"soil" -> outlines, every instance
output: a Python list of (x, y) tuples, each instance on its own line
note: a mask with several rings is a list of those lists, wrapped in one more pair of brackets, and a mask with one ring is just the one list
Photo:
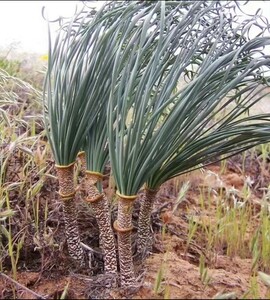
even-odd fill
[[(232, 253), (228, 255), (228, 245), (222, 243), (213, 249), (207, 249), (207, 238), (204, 232), (198, 227), (214, 224), (218, 221), (215, 213), (217, 204), (215, 195), (217, 191), (233, 191), (234, 198), (227, 197), (226, 205), (231, 206), (236, 196), (239, 203), (243, 198), (241, 191), (246, 183), (251, 186), (251, 195), (249, 201), (253, 214), (250, 220), (250, 233), (256, 226), (258, 213), (261, 208), (261, 200), (264, 192), (263, 188), (267, 187), (270, 179), (267, 167), (268, 161), (263, 167), (258, 154), (255, 158), (251, 153), (245, 157), (238, 155), (228, 160), (225, 170), (220, 163), (207, 166), (204, 172), (198, 170), (186, 175), (183, 175), (168, 182), (160, 189), (152, 216), (153, 244), (152, 250), (143, 263), (140, 258), (134, 260), (138, 276), (138, 287), (132, 291), (126, 291), (106, 286), (106, 278), (102, 273), (103, 264), (98, 243), (98, 231), (96, 222), (90, 209), (78, 198), (78, 220), (83, 242), (97, 251), (92, 254), (90, 267), (78, 270), (72, 264), (67, 254), (62, 211), (57, 192), (58, 187), (54, 174), (53, 161), (48, 162), (47, 168), (52, 176), (46, 179), (42, 188), (38, 194), (40, 218), (38, 231), (35, 229), (30, 217), (24, 215), (25, 202), (14, 189), (10, 194), (11, 204), (17, 208), (17, 222), (13, 227), (14, 232), (20, 234), (22, 228), (27, 228), (24, 241), (17, 267), (16, 279), (8, 255), (4, 261), (4, 272), (0, 274), (0, 298), (36, 299), (40, 296), (49, 299), (60, 299), (66, 291), (65, 299), (102, 299), (106, 298), (119, 299), (195, 299), (215, 298), (226, 299), (253, 298), (249, 292), (252, 287), (252, 257), (250, 253)], [(188, 179), (189, 189), (183, 201), (175, 209), (179, 190)], [(193, 239), (188, 244), (188, 233), (191, 217), (193, 222), (197, 222), (198, 230)], [(15, 176), (20, 176), (19, 166), (14, 165), (6, 172), (11, 182), (17, 180)], [(269, 297), (269, 291), (264, 283), (258, 279), (258, 292), (261, 298)], [(133, 218), (136, 227), (140, 203), (139, 198), (135, 205)], [(202, 192), (207, 194), (209, 199), (203, 209), (199, 199)], [(109, 197), (112, 195), (111, 184), (108, 178), (103, 185)], [(205, 260), (205, 272), (203, 278), (200, 270), (202, 256)], [(116, 218), (116, 206), (112, 203), (112, 217)], [(46, 220), (43, 213), (48, 205), (49, 213)], [(251, 237), (248, 235), (243, 239), (248, 243)], [(12, 156), (13, 160), (20, 155), (16, 153)], [(31, 182), (39, 180), (33, 176)], [(137, 236), (134, 231), (134, 241)]]

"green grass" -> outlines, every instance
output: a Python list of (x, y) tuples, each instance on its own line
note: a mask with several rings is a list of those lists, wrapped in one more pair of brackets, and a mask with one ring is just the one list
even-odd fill
[[(252, 202), (255, 196), (253, 191), (246, 181), (241, 191), (227, 188), (208, 193), (212, 190), (206, 187), (197, 188), (197, 207), (200, 207), (199, 214), (195, 219), (192, 211), (187, 210), (187, 214), (190, 215), (187, 237), (187, 253), (191, 242), (202, 246), (206, 251), (207, 257), (211, 268), (211, 260), (214, 266), (215, 258), (217, 254), (233, 258), (238, 257), (245, 259), (251, 259), (250, 288), (242, 296), (244, 299), (260, 297), (260, 288), (257, 281), (258, 271), (262, 271), (269, 275), (270, 271), (270, 221), (269, 198), (269, 188), (265, 190), (264, 196), (260, 200), (261, 210), (255, 209)], [(267, 161), (262, 158), (269, 155), (262, 152), (270, 148), (268, 143), (263, 148), (257, 147), (245, 153), (242, 157), (243, 162), (248, 156), (255, 160), (260, 160), (262, 171), (267, 165)], [(198, 267), (200, 273), (200, 277), (204, 283), (209, 283), (208, 270), (205, 264), (205, 257), (202, 255), (199, 260)], [(220, 176), (224, 175), (223, 166), (221, 163), (220, 168)], [(242, 172), (246, 174), (245, 165), (242, 162)], [(220, 294), (218, 294), (217, 297), (224, 297)]]
[(0, 69), (4, 70), (9, 74), (12, 76), (15, 76), (19, 74), (21, 64), (20, 61), (16, 60), (9, 60), (3, 57), (0, 57)]

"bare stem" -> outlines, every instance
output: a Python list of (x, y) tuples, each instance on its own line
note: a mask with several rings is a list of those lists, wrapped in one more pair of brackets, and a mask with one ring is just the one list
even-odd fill
[(143, 252), (148, 250), (151, 246), (151, 240), (150, 230), (151, 214), (158, 190), (151, 190), (146, 188), (144, 191), (144, 195), (142, 200), (141, 202), (141, 206), (139, 215), (138, 228), (138, 233), (137, 244), (138, 252), (142, 253)]
[(74, 178), (74, 164), (70, 164), (69, 166), (56, 166), (57, 172), (58, 172), (59, 184), (60, 189), (59, 192), (63, 205), (64, 216), (65, 226), (65, 232), (67, 240), (68, 248), (69, 253), (72, 258), (82, 266), (84, 265), (84, 254), (83, 250), (81, 246), (80, 236), (77, 221), (77, 210), (74, 199), (75, 195)]
[(121, 276), (121, 285), (123, 288), (127, 288), (135, 284), (135, 274), (133, 262), (132, 253), (131, 235), (133, 227), (132, 223), (132, 219), (133, 203), (137, 196), (125, 196), (118, 194), (118, 213), (117, 220), (114, 224), (114, 228), (117, 232), (118, 238), (118, 245), (119, 257)]
[(98, 224), (100, 235), (100, 243), (104, 253), (104, 265), (105, 273), (117, 273), (117, 263), (116, 250), (113, 230), (112, 229), (108, 201), (105, 193), (100, 193), (96, 186), (97, 181), (101, 179), (94, 172), (86, 171), (85, 186), (87, 194), (86, 200), (93, 209)]

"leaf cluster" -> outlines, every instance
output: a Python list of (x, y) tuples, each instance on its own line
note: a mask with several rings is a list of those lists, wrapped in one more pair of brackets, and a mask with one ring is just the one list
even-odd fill
[[(263, 35), (269, 28), (268, 24), (261, 25), (262, 18), (258, 15), (247, 17), (244, 21), (239, 19), (236, 12), (239, 5), (233, 1), (127, 1), (117, 2), (111, 1), (105, 3), (100, 10), (94, 11), (86, 7), (67, 22), (60, 20), (61, 27), (53, 46), (50, 39), (49, 58), (44, 97), (48, 110), (45, 114), (48, 135), (57, 164), (65, 165), (74, 161), (78, 152), (83, 148), (86, 149), (88, 169), (101, 172), (109, 159), (118, 190), (121, 194), (130, 195), (136, 194), (145, 182), (150, 188), (156, 188), (167, 180), (197, 167), (244, 150), (257, 144), (269, 142), (269, 114), (251, 116), (247, 113), (260, 99), (258, 91), (262, 92), (269, 82), (267, 75), (270, 63), (270, 57), (264, 54), (263, 50), (270, 42), (270, 38)], [(255, 25), (261, 29), (257, 37), (251, 38), (249, 33)]]

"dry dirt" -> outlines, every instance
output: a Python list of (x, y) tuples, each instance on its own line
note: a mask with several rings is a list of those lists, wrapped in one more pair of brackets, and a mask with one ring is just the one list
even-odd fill
[[(197, 171), (170, 181), (160, 189), (158, 201), (155, 206), (152, 216), (153, 240), (153, 250), (143, 264), (135, 262), (140, 280), (140, 286), (133, 293), (127, 294), (117, 289), (105, 289), (103, 278), (100, 257), (96, 256), (90, 270), (74, 270), (68, 258), (63, 230), (63, 221), (61, 208), (55, 192), (58, 183), (49, 178), (40, 194), (41, 204), (40, 210), (44, 209), (44, 199), (49, 199), (51, 212), (46, 224), (52, 231), (35, 236), (35, 244), (33, 240), (33, 232), (28, 232), (29, 236), (25, 241), (25, 250), (22, 250), (18, 265), (16, 283), (11, 282), (12, 275), (11, 266), (7, 256), (5, 263), (5, 274), (10, 278), (0, 277), (0, 298), (37, 299), (33, 292), (51, 299), (59, 299), (68, 284), (66, 299), (97, 299), (110, 298), (117, 299), (121, 298), (136, 299), (201, 299), (217, 297), (221, 294), (228, 294), (226, 299), (242, 298), (251, 289), (252, 267), (252, 257), (241, 257), (236, 254), (230, 256), (226, 255), (226, 245), (208, 252), (205, 247), (207, 243), (202, 234), (201, 239), (195, 239), (187, 245), (189, 221), (188, 216), (192, 215), (198, 223), (217, 222), (214, 211), (216, 206), (214, 194), (210, 192), (210, 201), (203, 211), (200, 205), (200, 190), (204, 188), (208, 190), (229, 189), (234, 188), (241, 191), (247, 179), (252, 180), (252, 195), (250, 200), (255, 212), (260, 210), (260, 203), (262, 195), (261, 188), (267, 186), (270, 179), (267, 169), (262, 170), (261, 166), (257, 160), (249, 156), (243, 161), (243, 157), (239, 155), (229, 160), (226, 171), (221, 174), (221, 167), (218, 163), (205, 168), (205, 172)], [(95, 221), (90, 211), (86, 211), (82, 203), (79, 203), (79, 221), (83, 242), (98, 250), (98, 233)], [(177, 210), (173, 213), (179, 188), (186, 180), (190, 180), (190, 188)], [(205, 256), (207, 271), (207, 281), (202, 279), (200, 273), (200, 260), (201, 255)], [(260, 298), (269, 298), (269, 290), (258, 278)], [(134, 216), (135, 224), (138, 216), (139, 202), (135, 204)], [(160, 274), (160, 288), (155, 291), (155, 282)], [(252, 226), (256, 226), (256, 217), (250, 221)], [(47, 237), (42, 245), (42, 237)], [(37, 249), (37, 239), (41, 245)], [(245, 173), (241, 172), (244, 164)], [(108, 192), (108, 182), (105, 186)], [(117, 212), (113, 211), (113, 218)], [(52, 244), (48, 242), (51, 237)], [(19, 202), (14, 194), (14, 199)], [(55, 244), (59, 247), (51, 246)]]

